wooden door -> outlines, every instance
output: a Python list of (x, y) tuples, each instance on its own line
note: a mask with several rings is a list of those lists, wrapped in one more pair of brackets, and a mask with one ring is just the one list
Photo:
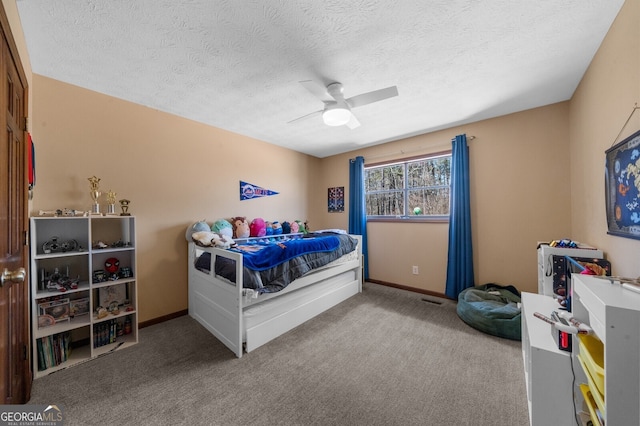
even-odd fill
[(0, 403), (9, 404), (21, 404), (27, 402), (30, 397), (32, 376), (30, 367), (29, 322), (29, 303), (27, 233), (28, 228), (27, 151), (25, 133), (26, 80), (19, 61), (14, 44), (3, 7), (0, 7), (0, 22), (2, 26), (2, 42), (0, 58), (0, 69), (4, 80), (0, 86), (0, 265), (0, 273), (2, 277), (0, 291), (0, 384)]

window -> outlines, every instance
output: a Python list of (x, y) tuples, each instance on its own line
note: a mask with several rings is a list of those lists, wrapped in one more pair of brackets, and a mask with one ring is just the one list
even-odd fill
[(365, 191), (367, 214), (368, 219), (433, 219), (442, 220), (448, 218), (449, 210), (451, 162), (451, 153), (438, 153), (430, 156), (370, 166), (365, 166)]

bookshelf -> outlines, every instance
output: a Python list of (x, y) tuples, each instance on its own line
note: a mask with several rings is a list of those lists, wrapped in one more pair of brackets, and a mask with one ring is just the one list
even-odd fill
[(138, 342), (138, 333), (135, 218), (131, 216), (39, 217), (30, 218), (30, 280), (32, 343), (32, 361), (34, 377), (38, 378), (91, 359), (108, 352), (125, 348)]

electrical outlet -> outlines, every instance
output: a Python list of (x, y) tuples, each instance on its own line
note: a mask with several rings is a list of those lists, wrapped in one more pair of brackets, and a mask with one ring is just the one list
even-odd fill
[(419, 270), (418, 266), (412, 266), (412, 272), (414, 275), (418, 275), (419, 274)]

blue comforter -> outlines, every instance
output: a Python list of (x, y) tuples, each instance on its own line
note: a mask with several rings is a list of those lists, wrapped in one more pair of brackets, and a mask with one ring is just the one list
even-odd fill
[(311, 253), (331, 252), (339, 248), (340, 242), (339, 236), (331, 235), (317, 237), (297, 239), (282, 242), (270, 243), (261, 243), (246, 245), (240, 245), (230, 250), (243, 253), (243, 265), (251, 270), (262, 271), (272, 268), (290, 260), (295, 257)]

